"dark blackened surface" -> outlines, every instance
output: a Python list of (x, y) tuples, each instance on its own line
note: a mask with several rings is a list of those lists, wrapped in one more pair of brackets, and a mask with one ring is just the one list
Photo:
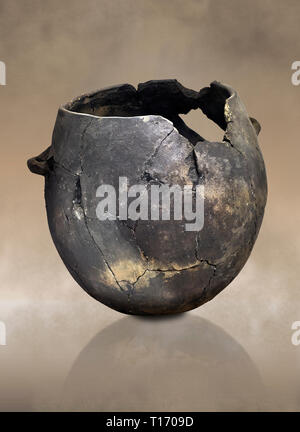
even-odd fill
[[(267, 194), (265, 168), (256, 137), (260, 127), (255, 119), (250, 120), (243, 105), (234, 91), (229, 87), (216, 83), (197, 92), (185, 88), (174, 79), (141, 83), (137, 89), (127, 84), (95, 92), (78, 98), (59, 110), (50, 149), (28, 162), (31, 171), (46, 176), (45, 192), (48, 220), (52, 237), (62, 259), (77, 282), (92, 296), (103, 303), (121, 312), (135, 314), (165, 314), (181, 312), (194, 308), (211, 299), (234, 279), (248, 259), (261, 225)], [(96, 208), (99, 200), (96, 196), (96, 188), (102, 184), (113, 185), (117, 191), (121, 176), (128, 177), (129, 186), (142, 183), (149, 189), (152, 184), (204, 185), (205, 207), (204, 228), (199, 232), (185, 231), (185, 221), (121, 220), (99, 221), (96, 216)], [(225, 130), (224, 140), (220, 142), (208, 142), (186, 126), (178, 115), (200, 107), (203, 112)]]

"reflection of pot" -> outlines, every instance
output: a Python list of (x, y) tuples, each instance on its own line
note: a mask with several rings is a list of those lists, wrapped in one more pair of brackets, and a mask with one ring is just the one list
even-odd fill
[[(31, 171), (45, 176), (45, 194), (48, 220), (53, 240), (65, 264), (77, 282), (91, 295), (103, 303), (122, 312), (134, 314), (164, 314), (182, 312), (196, 307), (211, 299), (230, 283), (239, 272), (248, 258), (260, 228), (266, 201), (267, 188), (264, 164), (257, 142), (256, 134), (260, 128), (257, 121), (249, 118), (237, 94), (229, 87), (216, 83), (197, 92), (184, 88), (174, 79), (140, 84), (137, 91), (131, 85), (122, 85), (83, 96), (60, 108), (55, 125), (52, 145), (39, 156), (27, 161)], [(95, 212), (100, 199), (95, 196), (99, 185), (111, 185), (118, 189), (119, 177), (127, 177), (130, 185), (142, 184), (148, 188), (155, 184), (204, 186), (204, 225), (201, 231), (186, 231), (186, 220), (98, 220)], [(187, 127), (178, 114), (199, 108), (225, 131), (224, 140), (220, 142), (209, 142)]]
[(117, 321), (97, 334), (79, 354), (66, 380), (60, 408), (64, 410), (141, 411), (145, 410), (164, 411), (240, 410), (260, 410), (265, 404), (264, 389), (256, 366), (241, 345), (219, 327), (204, 319), (186, 314), (181, 316), (156, 319), (127, 317)]

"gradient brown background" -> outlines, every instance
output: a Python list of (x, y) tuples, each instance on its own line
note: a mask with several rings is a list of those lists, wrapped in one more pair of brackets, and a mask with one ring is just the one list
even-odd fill
[[(7, 66), (7, 86), (0, 86), (1, 187), (1, 262), (0, 319), (7, 325), (7, 346), (0, 346), (0, 410), (107, 409), (159, 409), (157, 395), (164, 393), (162, 410), (193, 409), (237, 409), (300, 410), (300, 348), (291, 344), (291, 323), (300, 319), (299, 258), (300, 241), (299, 226), (299, 134), (300, 88), (291, 84), (291, 63), (300, 59), (300, 3), (296, 0), (198, 0), (84, 0), (54, 0), (50, 2), (33, 0), (0, 0), (0, 58)], [(86, 91), (126, 82), (136, 85), (147, 79), (176, 78), (186, 86), (197, 90), (217, 79), (237, 89), (250, 115), (258, 119), (262, 126), (259, 142), (265, 159), (269, 186), (269, 196), (263, 225), (252, 255), (241, 273), (232, 284), (210, 303), (177, 319), (144, 321), (132, 317), (126, 318), (98, 303), (81, 290), (68, 273), (54, 248), (47, 225), (43, 194), (43, 178), (32, 175), (27, 169), (25, 160), (38, 154), (49, 145), (58, 105)], [(67, 405), (62, 400), (65, 379), (79, 353), (98, 332), (115, 336), (112, 363), (101, 357), (101, 344), (110, 351), (110, 336), (100, 340), (92, 362), (100, 368), (92, 394), (87, 391), (86, 400)], [(239, 389), (240, 397), (230, 398), (232, 383), (238, 378), (221, 365), (227, 342), (232, 358), (243, 358), (242, 346), (263, 380), (264, 390), (257, 392), (254, 405), (246, 398), (251, 381), (248, 362), (245, 367)], [(222, 137), (221, 131), (196, 110), (185, 118), (188, 124), (209, 140)], [(201, 349), (203, 337), (202, 331), (225, 340), (224, 344), (205, 354)], [(204, 359), (212, 376), (203, 389), (200, 372)], [(204, 318), (208, 326), (198, 331), (192, 320)], [(169, 364), (173, 364), (175, 371), (169, 381), (165, 379)], [(197, 383), (196, 387), (182, 385), (191, 381), (191, 373)], [(129, 331), (124, 344), (124, 336), (118, 335), (123, 327)], [(165, 348), (172, 334), (172, 351)], [(173, 363), (175, 350), (181, 362)], [(211, 397), (206, 400), (207, 388), (211, 389)], [(151, 362), (143, 363), (151, 352)], [(235, 342), (241, 345), (235, 354)], [(105, 329), (115, 322), (113, 330)], [(215, 330), (214, 323), (224, 330)], [(157, 340), (150, 337), (154, 330)]]

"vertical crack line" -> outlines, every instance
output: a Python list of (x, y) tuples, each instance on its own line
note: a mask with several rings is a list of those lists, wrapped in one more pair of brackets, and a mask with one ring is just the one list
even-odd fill
[(192, 151), (192, 156), (194, 161), (195, 167), (196, 172), (198, 177), (198, 181), (201, 177), (202, 179), (202, 174), (199, 169), (198, 164), (197, 156), (194, 148)]
[(84, 138), (88, 129), (94, 120), (92, 117), (88, 123), (87, 123), (82, 132), (80, 136), (81, 143), (79, 151), (79, 157), (80, 169), (80, 173), (83, 173), (82, 156), (83, 158), (84, 145), (83, 140), (84, 142)]
[[(136, 245), (139, 251), (142, 258), (143, 259), (147, 262), (147, 266), (149, 262), (149, 258), (144, 252), (138, 243), (136, 235), (136, 230), (138, 223), (139, 220), (135, 220), (137, 221), (134, 221), (134, 226), (132, 227), (127, 224), (128, 223), (123, 224), (131, 231), (135, 241), (135, 245)], [(125, 222), (127, 221), (123, 221)]]
[(202, 262), (206, 262), (207, 264), (213, 268), (213, 270), (212, 274), (209, 278), (207, 285), (204, 287), (202, 295), (203, 295), (204, 299), (208, 298), (207, 297), (207, 292), (210, 291), (211, 285), (213, 279), (216, 275), (217, 270), (217, 266), (213, 264), (212, 264), (207, 260), (201, 260)]
[(107, 267), (110, 271), (116, 283), (122, 292), (126, 292), (125, 291), (120, 284), (115, 275), (103, 252), (99, 245), (98, 244), (95, 240), (88, 226), (87, 217), (82, 200), (82, 193), (80, 176), (78, 176), (78, 180), (77, 178), (75, 193), (76, 197), (76, 202), (81, 208), (83, 213), (84, 223), (87, 230), (92, 241), (99, 252), (100, 252)]

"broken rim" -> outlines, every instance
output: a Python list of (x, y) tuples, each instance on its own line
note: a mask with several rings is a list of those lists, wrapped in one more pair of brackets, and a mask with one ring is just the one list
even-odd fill
[[(223, 141), (230, 141), (230, 132), (227, 125), (232, 122), (236, 105), (241, 113), (253, 127), (257, 136), (261, 128), (259, 123), (256, 119), (249, 117), (237, 94), (233, 88), (229, 86), (216, 81), (212, 82), (209, 87), (204, 87), (198, 92), (184, 87), (176, 80), (157, 80), (139, 84), (137, 89), (129, 84), (123, 84), (89, 92), (75, 98), (69, 102), (60, 106), (59, 113), (67, 113), (74, 116), (86, 116), (99, 118), (108, 117), (142, 117), (155, 115), (171, 122), (181, 135), (188, 139), (191, 144), (195, 145), (200, 141), (208, 141), (186, 125), (179, 114), (186, 114), (192, 110), (200, 108), (202, 112), (225, 132)], [(31, 172), (41, 175), (46, 175), (51, 167), (52, 151), (50, 146), (39, 155), (28, 160), (27, 164)]]

